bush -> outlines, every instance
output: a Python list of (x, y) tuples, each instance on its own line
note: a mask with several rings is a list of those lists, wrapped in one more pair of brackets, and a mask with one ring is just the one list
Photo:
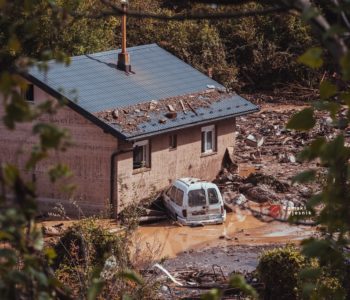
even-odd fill
[(284, 300), (303, 299), (322, 299), (326, 300), (341, 299), (345, 299), (345, 290), (342, 284), (342, 280), (328, 269), (321, 267), (316, 259), (311, 260), (302, 255), (294, 246), (289, 245), (284, 248), (277, 248), (263, 253), (260, 259), (257, 270), (260, 279), (264, 286), (264, 299), (279, 299)]
[(301, 282), (299, 278), (299, 274), (302, 269), (307, 266), (307, 260), (297, 249), (292, 246), (288, 246), (284, 248), (277, 248), (263, 253), (260, 259), (257, 270), (261, 281), (265, 285), (264, 294), (264, 299), (275, 299), (286, 300), (299, 299), (301, 294)]
[(57, 256), (54, 263), (54, 268), (58, 268), (61, 264), (70, 265), (79, 265), (84, 264), (93, 265), (96, 267), (102, 267), (106, 259), (112, 254), (119, 258), (118, 259), (121, 267), (128, 267), (129, 263), (129, 253), (128, 248), (129, 244), (121, 237), (110, 233), (100, 225), (98, 225), (96, 219), (85, 219), (76, 223), (66, 231), (55, 246), (55, 249)]

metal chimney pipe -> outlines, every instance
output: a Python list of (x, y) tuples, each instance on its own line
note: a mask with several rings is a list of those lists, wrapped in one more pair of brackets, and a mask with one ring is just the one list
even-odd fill
[(128, 4), (127, 0), (122, 0), (121, 3), (123, 11), (122, 20), (122, 49), (121, 53), (118, 54), (118, 61), (117, 65), (118, 69), (122, 70), (126, 72), (131, 72), (131, 68), (129, 56), (126, 49), (126, 15)]
[(123, 0), (122, 4), (122, 8), (124, 13), (122, 16), (122, 51), (121, 53), (125, 54), (126, 52), (126, 16), (127, 8), (127, 4), (126, 0), (125, 3)]

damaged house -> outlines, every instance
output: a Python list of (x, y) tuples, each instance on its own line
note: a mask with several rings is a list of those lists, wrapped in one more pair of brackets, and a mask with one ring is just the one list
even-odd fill
[[(256, 106), (236, 94), (227, 92), (223, 86), (190, 66), (155, 44), (132, 47), (126, 49), (124, 39), (122, 52), (116, 50), (72, 57), (69, 67), (52, 61), (48, 63), (49, 69), (46, 73), (36, 68), (30, 69), (26, 77), (30, 85), (24, 97), (33, 105), (37, 105), (48, 99), (55, 101), (64, 98), (68, 101), (55, 115), (43, 119), (54, 123), (70, 131), (73, 143), (66, 151), (39, 164), (32, 175), (35, 180), (41, 208), (44, 212), (53, 208), (60, 201), (69, 213), (76, 213), (76, 208), (62, 191), (50, 182), (47, 173), (48, 168), (59, 161), (68, 165), (74, 175), (69, 182), (77, 186), (72, 198), (86, 215), (95, 214), (111, 206), (115, 215), (129, 203), (145, 198), (156, 191), (164, 188), (173, 180), (180, 177), (196, 177), (207, 180), (212, 180), (220, 170), (225, 152), (235, 144), (235, 117), (259, 110)], [(15, 161), (24, 167), (24, 162), (19, 161), (15, 154), (19, 149), (29, 151), (35, 143), (35, 138), (30, 136), (32, 124), (20, 124), (15, 131), (8, 131), (1, 123), (0, 150), (2, 161)]]

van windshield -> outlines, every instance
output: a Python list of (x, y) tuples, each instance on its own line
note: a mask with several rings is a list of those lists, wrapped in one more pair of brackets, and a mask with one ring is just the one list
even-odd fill
[(188, 203), (190, 207), (201, 206), (205, 206), (206, 204), (206, 199), (205, 190), (203, 189), (199, 189), (197, 190), (192, 190), (188, 192)]

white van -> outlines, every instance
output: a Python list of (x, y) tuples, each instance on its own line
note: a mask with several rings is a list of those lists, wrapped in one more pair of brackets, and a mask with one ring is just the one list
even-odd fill
[(214, 224), (220, 224), (224, 222), (226, 218), (226, 212), (221, 194), (217, 186), (210, 182), (201, 181), (200, 179), (192, 178), (182, 178), (175, 181), (163, 194), (163, 199), (165, 207), (166, 207), (171, 215), (182, 224), (187, 225)]

